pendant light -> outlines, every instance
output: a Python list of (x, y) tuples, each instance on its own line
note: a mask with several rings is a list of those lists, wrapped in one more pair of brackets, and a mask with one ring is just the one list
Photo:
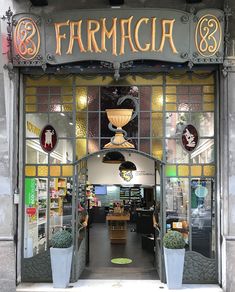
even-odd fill
[(137, 170), (136, 166), (133, 162), (129, 161), (126, 161), (122, 163), (121, 164), (119, 167), (119, 171), (135, 171)]
[(102, 160), (103, 163), (115, 164), (119, 164), (125, 162), (125, 158), (123, 154), (117, 151), (111, 151), (106, 153)]

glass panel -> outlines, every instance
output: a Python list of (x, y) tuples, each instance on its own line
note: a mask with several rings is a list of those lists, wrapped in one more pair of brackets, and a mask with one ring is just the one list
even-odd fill
[(73, 114), (71, 113), (62, 113), (58, 114), (50, 114), (49, 117), (49, 123), (55, 128), (57, 135), (58, 139), (60, 137), (66, 138), (73, 137), (74, 135), (73, 116)]
[(76, 142), (76, 160), (77, 160), (83, 157), (87, 154), (86, 145), (87, 147), (87, 140), (85, 139), (77, 139)]
[(140, 139), (140, 143), (139, 150), (146, 153), (150, 154), (150, 139)]
[(175, 94), (176, 92), (176, 86), (166, 86), (166, 90), (165, 88), (166, 92), (166, 94)]
[(68, 177), (64, 178), (60, 177), (58, 178), (50, 178), (50, 212), (49, 239), (51, 239), (52, 234), (56, 231), (61, 229), (65, 227), (68, 229), (72, 229), (72, 193), (73, 183), (72, 178)]
[(179, 74), (176, 79), (175, 77), (174, 79), (174, 75), (166, 75), (166, 82), (168, 86), (170, 84), (175, 85), (191, 85), (193, 84), (198, 85), (202, 84), (201, 85), (207, 84), (209, 85), (214, 84), (214, 78), (213, 74), (209, 74), (206, 72), (197, 72), (198, 77), (194, 74), (192, 75), (190, 74), (186, 74), (182, 73), (181, 78)]
[(166, 229), (176, 230), (182, 233), (185, 240), (186, 244), (189, 244), (189, 210), (188, 206), (189, 198), (189, 184), (187, 178), (170, 178), (166, 180)]
[(214, 102), (214, 95), (210, 94), (204, 94), (203, 97), (203, 101), (206, 102)]
[(48, 176), (48, 166), (38, 166), (37, 169), (37, 175), (40, 176)]
[(186, 94), (186, 100), (188, 97), (187, 98), (189, 90), (188, 86), (179, 86), (175, 87), (177, 88), (177, 94)]
[(73, 103), (73, 96), (72, 95), (70, 96), (65, 95), (67, 96), (62, 96), (62, 102), (65, 103)]
[(140, 87), (140, 110), (143, 111), (150, 111), (151, 101), (151, 87)]
[(40, 104), (46, 104), (50, 101), (49, 100), (48, 96), (44, 95), (43, 96), (39, 95), (37, 97), (37, 102)]
[(71, 165), (63, 165), (62, 168), (62, 175), (65, 176), (72, 176), (73, 174), (73, 166)]
[(190, 109), (190, 105), (187, 103), (181, 103), (177, 105), (178, 111), (183, 111), (188, 112)]
[(61, 174), (61, 167), (59, 166), (50, 166), (50, 176), (60, 176)]
[(72, 86), (70, 87), (63, 87), (61, 88), (62, 94), (67, 94), (65, 95), (70, 94), (72, 95), (73, 91), (73, 87)]
[[(189, 93), (192, 94), (201, 94), (202, 92), (202, 87), (200, 86), (190, 86), (189, 89)], [(201, 96), (197, 96), (200, 98), (201, 98)]]
[(162, 140), (160, 139), (152, 139), (152, 155), (157, 158), (161, 160), (162, 160), (163, 156)]
[(215, 166), (213, 165), (205, 165), (203, 168), (203, 172), (204, 176), (215, 176)]
[(26, 163), (31, 164), (37, 164), (35, 163), (43, 164), (47, 164), (48, 162), (48, 154), (42, 150), (42, 149), (39, 143), (39, 140), (33, 139), (29, 139), (31, 140), (26, 140), (26, 155), (25, 159)]
[(203, 86), (203, 93), (214, 93), (214, 86)]
[(99, 113), (94, 113), (88, 112), (88, 136), (91, 137), (99, 137)]
[(76, 137), (86, 137), (87, 135), (87, 114), (82, 112), (80, 112), (76, 114)]
[[(45, 87), (38, 87), (36, 88), (37, 92), (37, 94), (40, 94), (38, 95), (43, 94), (49, 94), (49, 87), (47, 86)], [(40, 85), (40, 80), (39, 83), (38, 85)]]
[(26, 138), (30, 137), (35, 138), (39, 138), (40, 136), (41, 131), (48, 122), (48, 115), (46, 114), (42, 114), (38, 113), (40, 114), (26, 114), (25, 118), (26, 120), (25, 126), (26, 126), (25, 130)]
[(87, 108), (87, 88), (85, 87), (77, 87), (76, 90), (76, 110), (78, 111), (82, 110), (86, 110)]
[(57, 96), (52, 95), (54, 96), (50, 96), (50, 104), (60, 104), (61, 102), (61, 96), (55, 95)]
[(150, 135), (150, 113), (142, 112), (140, 112), (140, 133), (140, 137), (149, 137)]
[(51, 95), (56, 94), (61, 94), (61, 87), (50, 87), (49, 90), (50, 88), (50, 93)]
[(50, 163), (53, 164), (57, 164), (72, 163), (73, 161), (73, 146), (74, 140), (70, 139), (59, 139), (57, 143), (56, 147), (54, 151), (50, 153)]
[(178, 176), (189, 176), (189, 166), (187, 165), (179, 165), (178, 168)]
[(88, 139), (88, 154), (89, 154), (99, 151), (99, 140), (97, 139)]
[(25, 244), (24, 249), (24, 257), (27, 258), (31, 257), (46, 250), (46, 232), (47, 228), (46, 225), (47, 203), (47, 178), (25, 178), (25, 218), (24, 241)]
[(166, 113), (166, 137), (172, 137), (181, 138), (182, 132), (185, 126), (190, 123), (190, 115), (186, 113)]
[(98, 111), (99, 109), (99, 87), (88, 87), (88, 110), (91, 111)]
[(195, 166), (197, 165), (193, 166), (191, 166), (191, 176), (202, 176), (202, 166), (200, 165)]
[(207, 112), (209, 113), (192, 113), (191, 116), (191, 122), (196, 128), (199, 134), (199, 138), (200, 137), (206, 136), (209, 137), (214, 135), (214, 113)]
[(154, 87), (156, 86), (152, 87), (152, 111), (162, 111), (163, 105), (163, 91), (162, 87)]
[(25, 168), (25, 176), (36, 176), (36, 166), (34, 166), (26, 165)]
[(203, 110), (202, 109), (202, 104), (196, 103), (198, 104), (194, 103), (190, 105), (190, 110), (195, 112)]
[(203, 106), (203, 110), (206, 111), (214, 111), (214, 103), (204, 103)]
[(178, 95), (177, 97), (178, 103), (188, 103), (189, 101), (189, 95)]
[(201, 103), (202, 101), (202, 95), (191, 95), (190, 98), (190, 102), (193, 103), (193, 102), (196, 103)]
[(152, 136), (155, 137), (162, 137), (163, 135), (163, 115), (160, 113), (152, 113)]
[(60, 112), (62, 108), (60, 104), (54, 104), (49, 106), (49, 111), (52, 112)]
[(36, 93), (36, 88), (34, 87), (27, 87), (29, 88), (25, 88), (25, 94), (28, 95), (35, 95)]
[(188, 154), (183, 148), (180, 141), (179, 140), (171, 139), (166, 139), (166, 159), (167, 163), (188, 163), (189, 161), (189, 156)]
[(35, 104), (37, 100), (36, 97), (37, 96), (25, 96), (25, 103), (28, 104)]
[(176, 103), (176, 95), (166, 95), (166, 102), (169, 103)]
[(165, 172), (166, 172), (166, 176), (169, 177), (173, 177), (177, 176), (176, 169), (176, 165), (166, 165)]
[(176, 104), (167, 104), (165, 105), (166, 111), (176, 111), (177, 107), (176, 109)]
[(38, 104), (38, 112), (48, 112), (48, 105), (46, 104)]
[(192, 242), (192, 250), (200, 253), (206, 257), (213, 258), (215, 257), (215, 227), (214, 204), (213, 199), (214, 195), (214, 191), (213, 187), (214, 183), (212, 179), (191, 179), (191, 210)]
[(192, 161), (192, 163), (213, 163), (214, 161), (214, 140), (212, 139), (200, 139), (199, 144), (195, 150), (193, 152), (190, 157)]
[(25, 107), (25, 111), (28, 112), (36, 112), (37, 110), (37, 106), (35, 105), (26, 105)]
[(73, 110), (73, 104), (63, 104), (62, 107), (62, 111), (67, 112), (72, 112)]

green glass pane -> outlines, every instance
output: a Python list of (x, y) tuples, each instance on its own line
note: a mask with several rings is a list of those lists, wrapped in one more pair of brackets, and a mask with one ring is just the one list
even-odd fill
[(171, 177), (176, 176), (176, 165), (167, 165), (166, 168), (166, 176)]

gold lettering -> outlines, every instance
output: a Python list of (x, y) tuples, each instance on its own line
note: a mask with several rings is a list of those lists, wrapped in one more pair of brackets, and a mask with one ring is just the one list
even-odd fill
[(109, 40), (112, 36), (112, 54), (116, 56), (117, 56), (117, 31), (116, 29), (117, 19), (116, 17), (112, 19), (112, 26), (109, 32), (106, 27), (106, 18), (102, 18), (101, 21), (102, 28), (101, 33), (101, 50), (106, 52), (107, 51), (106, 46), (106, 36)]
[(61, 55), (61, 39), (66, 39), (66, 35), (65, 33), (61, 35), (60, 34), (60, 28), (63, 26), (68, 26), (69, 24), (69, 19), (68, 21), (59, 23), (55, 23), (54, 26), (55, 24), (56, 40), (56, 54)]
[[(125, 39), (129, 40), (128, 41), (132, 52), (137, 52), (137, 51), (134, 46), (132, 41), (131, 34), (131, 22), (133, 18), (133, 16), (132, 16), (127, 19), (122, 19), (120, 20), (121, 28), (121, 42), (120, 51), (120, 55), (123, 55), (125, 52)], [(128, 30), (126, 35), (125, 31), (125, 24), (129, 25), (128, 26)]]
[[(171, 19), (173, 20), (162, 20), (162, 37), (160, 46), (158, 51), (161, 52), (162, 52), (164, 47), (166, 38), (170, 39), (169, 40), (170, 46), (173, 52), (174, 53), (178, 53), (174, 45), (172, 33), (173, 33), (173, 27), (175, 20), (176, 19)], [(167, 25), (169, 25), (169, 32), (166, 32), (167, 29), (166, 28)]]
[(146, 43), (144, 48), (142, 47), (141, 46), (139, 42), (139, 30), (140, 26), (142, 23), (143, 22), (147, 24), (149, 22), (149, 18), (141, 18), (137, 23), (135, 29), (135, 42), (138, 50), (144, 52), (149, 50), (150, 46), (149, 42), (147, 45)]
[(151, 51), (156, 51), (156, 18), (154, 17), (152, 18), (151, 27)]
[[(80, 20), (76, 22), (70, 22), (70, 40), (68, 49), (66, 53), (67, 54), (72, 54), (73, 52), (74, 40), (77, 40), (78, 45), (80, 50), (80, 52), (86, 52), (86, 50), (84, 48), (82, 40), (81, 31), (82, 20)], [(75, 26), (77, 26), (77, 33), (75, 36), (74, 29), (75, 31)]]
[(40, 129), (28, 121), (27, 122), (27, 127), (28, 131), (33, 133), (39, 136), (41, 131)]
[[(96, 53), (99, 52), (101, 53), (101, 51), (98, 46), (97, 43), (95, 36), (95, 33), (99, 31), (100, 27), (100, 25), (99, 21), (95, 20), (88, 20), (87, 23), (87, 42), (88, 44), (87, 51), (93, 52), (92, 46), (94, 49), (94, 50)], [(96, 25), (94, 26), (96, 27), (92, 29), (92, 24)]]

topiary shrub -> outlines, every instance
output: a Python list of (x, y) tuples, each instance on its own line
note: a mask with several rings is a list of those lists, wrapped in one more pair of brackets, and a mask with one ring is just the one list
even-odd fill
[(66, 230), (60, 230), (53, 234), (51, 240), (51, 246), (54, 248), (67, 248), (71, 246), (73, 241), (72, 234)]
[(172, 249), (183, 249), (185, 246), (185, 241), (182, 234), (180, 232), (176, 231), (169, 231), (164, 235), (163, 240), (163, 244), (165, 248)]

